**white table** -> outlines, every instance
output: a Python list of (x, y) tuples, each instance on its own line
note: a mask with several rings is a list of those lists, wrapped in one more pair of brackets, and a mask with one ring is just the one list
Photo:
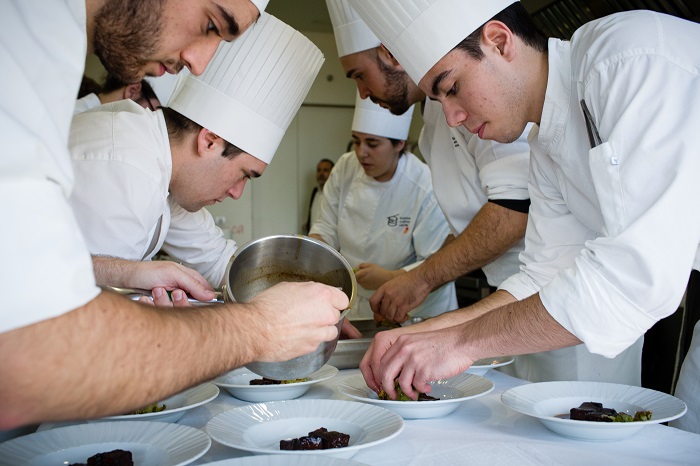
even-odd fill
[[(551, 432), (537, 420), (512, 411), (499, 400), (505, 390), (527, 382), (490, 369), (485, 375), (495, 383), (494, 391), (484, 396), (463, 402), (457, 410), (448, 416), (432, 419), (406, 420), (406, 427), (399, 436), (385, 443), (359, 451), (351, 460), (369, 465), (434, 466), (457, 465), (581, 465), (604, 464), (657, 465), (663, 464), (700, 465), (700, 435), (657, 424), (647, 426), (631, 438), (613, 442), (590, 442), (568, 439)], [(251, 403), (238, 400), (222, 389), (221, 394), (211, 402), (189, 411), (178, 423), (202, 429), (212, 417), (224, 411)], [(335, 389), (345, 377), (359, 373), (358, 369), (343, 370), (332, 379), (312, 386), (302, 399), (347, 399)], [(249, 456), (248, 452), (237, 450), (213, 441), (211, 449), (192, 465), (198, 465), (229, 458)]]

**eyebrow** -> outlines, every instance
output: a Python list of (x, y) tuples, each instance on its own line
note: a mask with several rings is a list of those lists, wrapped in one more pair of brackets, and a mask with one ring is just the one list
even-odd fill
[(438, 95), (439, 93), (438, 87), (443, 80), (451, 73), (451, 70), (448, 70), (441, 73), (434, 79), (432, 87), (432, 91), (433, 95)]
[(239, 33), (240, 29), (232, 13), (220, 5), (217, 5), (218, 8), (228, 29), (228, 33), (235, 38)]
[(358, 69), (354, 68), (352, 69), (346, 73), (346, 77), (348, 78), (352, 78), (352, 75), (356, 73), (357, 70)]

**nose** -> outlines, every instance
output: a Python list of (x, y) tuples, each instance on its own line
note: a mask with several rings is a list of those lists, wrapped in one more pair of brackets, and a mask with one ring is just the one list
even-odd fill
[(370, 96), (370, 92), (366, 85), (365, 85), (361, 82), (358, 79), (357, 84), (358, 89), (361, 99), (365, 99), (369, 97)]
[(192, 44), (181, 52), (181, 59), (189, 69), (191, 73), (198, 76), (202, 74), (215, 53), (221, 40), (219, 37), (207, 37)]
[(227, 193), (229, 197), (233, 198), (234, 200), (238, 200), (242, 195), (245, 185), (245, 179), (244, 181), (236, 183), (233, 187), (229, 189)]
[(466, 120), (467, 116), (466, 112), (465, 112), (456, 106), (448, 103), (442, 102), (443, 110), (445, 114), (447, 122), (450, 127), (455, 127), (459, 126)]

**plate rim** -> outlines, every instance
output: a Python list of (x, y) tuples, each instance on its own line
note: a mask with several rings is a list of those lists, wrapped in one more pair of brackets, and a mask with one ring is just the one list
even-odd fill
[[(411, 401), (383, 400), (366, 397), (362, 397), (348, 393), (344, 390), (346, 387), (362, 389), (360, 387), (349, 387), (349, 381), (356, 380), (360, 378), (364, 381), (361, 374), (357, 374), (350, 376), (340, 383), (337, 388), (339, 392), (346, 396), (369, 403), (381, 406), (383, 405), (397, 407), (405, 407), (411, 409), (427, 409), (435, 406), (456, 403), (460, 403), (472, 399), (487, 395), (495, 389), (495, 384), (489, 379), (479, 375), (467, 373), (461, 373), (451, 377), (432, 382), (435, 383), (448, 381), (451, 379), (463, 378), (467, 379), (474, 378), (478, 378), (480, 382), (486, 381), (491, 386), (487, 390), (478, 394), (464, 397), (447, 399), (439, 399), (428, 403), (421, 401)], [(372, 390), (368, 386), (367, 390)]]
[[(296, 455), (331, 456), (348, 452), (353, 454), (362, 449), (374, 446), (390, 440), (401, 434), (405, 427), (405, 421), (400, 415), (388, 409), (373, 405), (352, 401), (332, 399), (295, 399), (293, 400), (281, 400), (257, 403), (233, 408), (218, 414), (209, 420), (204, 427), (205, 432), (215, 441), (229, 447), (255, 453), (281, 455)], [(263, 405), (272, 406), (286, 404), (312, 404), (316, 406), (323, 404), (348, 405), (353, 403), (362, 407), (358, 409), (376, 410), (393, 421), (398, 427), (389, 436), (366, 443), (351, 445), (337, 449), (313, 450), (309, 451), (293, 450), (273, 450), (235, 443), (222, 439), (211, 430), (226, 417), (247, 411), (251, 411)], [(232, 434), (230, 427), (227, 433)]]
[[(607, 382), (575, 381), (553, 381), (547, 382), (528, 383), (508, 389), (501, 394), (501, 401), (508, 407), (519, 413), (551, 423), (586, 428), (606, 429), (610, 430), (640, 428), (648, 425), (664, 423), (679, 418), (687, 412), (687, 405), (677, 397), (663, 392), (643, 387)], [(649, 420), (635, 423), (591, 423), (581, 424), (581, 421), (540, 414), (533, 411), (525, 410), (513, 403), (513, 399), (521, 395), (521, 391), (532, 391), (538, 392), (537, 387), (541, 387), (546, 384), (550, 386), (559, 385), (569, 385), (615, 387), (635, 390), (639, 394), (646, 393), (655, 395), (678, 404), (684, 408), (674, 415)], [(572, 393), (561, 397), (578, 397), (589, 396), (585, 394)], [(556, 397), (546, 397), (535, 401), (545, 401)]]
[(211, 382), (219, 387), (241, 389), (248, 389), (255, 390), (263, 387), (269, 390), (281, 390), (288, 389), (292, 387), (299, 387), (316, 384), (330, 379), (339, 373), (339, 369), (332, 365), (326, 364), (309, 376), (318, 373), (327, 369), (328, 373), (319, 378), (315, 378), (307, 381), (288, 384), (282, 384), (260, 385), (229, 384), (218, 381), (219, 379), (236, 371), (246, 371), (250, 373), (258, 375), (258, 374), (243, 367), (232, 370), (212, 380)]
[[(155, 421), (157, 418), (189, 410), (205, 404), (216, 398), (220, 393), (219, 387), (210, 382), (205, 382), (177, 393), (157, 403), (166, 403), (166, 409), (162, 411), (140, 414), (126, 414), (109, 416), (93, 419), (91, 421), (100, 420), (98, 421), (137, 420), (142, 420), (149, 419)], [(205, 397), (195, 403), (178, 408), (170, 409), (167, 408), (167, 400), (176, 396), (182, 395), (188, 392), (209, 390)], [(214, 390), (209, 386), (214, 386)]]
[[(197, 450), (195, 455), (177, 463), (169, 463), (168, 466), (181, 466), (191, 463), (205, 455), (212, 445), (212, 438), (204, 430), (189, 426), (173, 423), (135, 420), (133, 421), (110, 421), (95, 423), (84, 423), (65, 426), (34, 433), (8, 440), (0, 444), (0, 455), (11, 455), (10, 460), (17, 461), (30, 461), (40, 456), (60, 451), (67, 448), (82, 447), (98, 443), (80, 442), (80, 431), (87, 429), (88, 433), (95, 436), (118, 433), (127, 434), (122, 441), (117, 436), (115, 440), (109, 439), (112, 443), (126, 442), (143, 444), (161, 448), (170, 454), (181, 448), (182, 443), (178, 442), (168, 445), (144, 442), (142, 436), (144, 430), (150, 431), (157, 436), (157, 440), (171, 439), (173, 435), (179, 432), (188, 435), (196, 444), (191, 447)], [(72, 441), (61, 446), (61, 436)], [(29, 442), (34, 447), (28, 450), (24, 444)], [(75, 438), (65, 437), (67, 433), (77, 435)], [(33, 456), (26, 456), (27, 452)], [(164, 435), (165, 430), (168, 435)]]

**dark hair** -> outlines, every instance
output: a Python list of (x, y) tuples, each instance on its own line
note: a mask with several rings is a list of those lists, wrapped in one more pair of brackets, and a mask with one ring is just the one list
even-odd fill
[[(502, 22), (517, 36), (521, 38), (525, 44), (534, 48), (540, 52), (546, 52), (548, 48), (548, 39), (546, 35), (536, 27), (530, 15), (522, 4), (518, 1), (503, 10), (488, 21), (494, 20)], [(464, 51), (472, 58), (480, 61), (484, 56), (480, 46), (480, 42), (483, 25), (462, 40), (455, 48)]]
[[(402, 142), (406, 142), (405, 140), (389, 138), (387, 138), (395, 148), (397, 146)], [(399, 154), (399, 155), (403, 155), (406, 151), (406, 144), (404, 144), (404, 146), (401, 150)]]
[(104, 82), (102, 86), (101, 92), (108, 93), (124, 87), (130, 84), (123, 81), (114, 75), (112, 74), (107, 74), (105, 78), (104, 77)]
[(89, 77), (84, 75), (82, 79), (78, 93), (77, 98), (81, 98), (87, 95), (92, 93), (96, 94), (100, 92), (101, 88), (97, 81)]
[[(160, 107), (163, 113), (166, 123), (168, 134), (170, 138), (176, 141), (182, 141), (185, 135), (192, 133), (198, 133), (203, 127), (173, 109), (166, 107)], [(225, 140), (224, 141), (225, 145), (221, 156), (232, 158), (244, 152), (243, 150)]]
[[(144, 78), (141, 82), (141, 91), (142, 97), (150, 102), (152, 100), (158, 101), (160, 104), (160, 100), (158, 98), (149, 82)], [(162, 105), (159, 105), (158, 108), (162, 108)]]
[(320, 162), (317, 163), (325, 162), (330, 164), (332, 168), (335, 164), (334, 163), (332, 160), (325, 158), (322, 159), (318, 161)]

